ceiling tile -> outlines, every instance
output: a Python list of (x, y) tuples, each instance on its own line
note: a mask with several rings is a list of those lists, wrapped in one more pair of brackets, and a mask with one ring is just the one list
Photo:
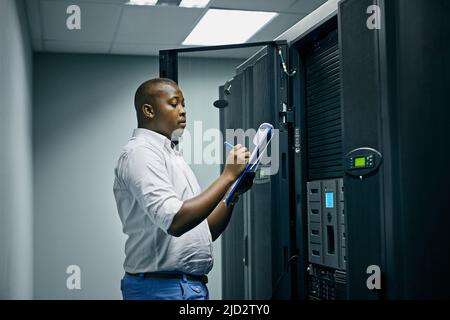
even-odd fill
[(280, 14), (273, 19), (270, 23), (265, 26), (248, 41), (250, 42), (269, 41), (273, 40), (294, 25), (303, 18), (306, 14)]
[(297, 0), (212, 0), (210, 7), (218, 8), (250, 10), (259, 11), (287, 12), (289, 7)]
[[(52, 1), (46, 0), (41, 2), (41, 8), (43, 23), (43, 34), (44, 40), (84, 41), (95, 41), (108, 42), (112, 40), (114, 35), (119, 18), (122, 6), (116, 4), (102, 3), (92, 3), (72, 1)], [(75, 4), (79, 5), (81, 12), (81, 30), (69, 30), (66, 25), (66, 21), (69, 16), (66, 12), (67, 8), (70, 4)]]
[(176, 44), (181, 43), (187, 36), (199, 20), (206, 10), (195, 8), (163, 7), (133, 6), (125, 6), (115, 41), (121, 43), (139, 43)]
[(307, 13), (307, 14), (313, 11), (326, 2), (328, 1), (326, 0), (297, 0), (293, 6), (289, 8), (289, 12), (296, 13)]
[[(128, 0), (26, 0), (31, 37), (34, 51), (70, 52), (79, 53), (102, 53), (144, 55), (157, 55), (160, 50), (178, 48), (206, 11), (206, 9), (193, 8), (133, 6), (124, 5)], [(281, 13), (249, 40), (253, 42), (273, 40), (300, 20), (308, 13), (320, 6), (326, 0), (211, 0), (210, 7), (217, 7), (231, 9), (273, 11)], [(66, 26), (66, 20), (69, 16), (66, 12), (67, 7), (72, 4), (78, 4), (81, 9), (81, 30), (68, 30)], [(245, 58), (249, 53), (229, 51), (212, 52), (198, 55), (213, 56), (227, 58)]]
[(106, 42), (87, 42), (65, 41), (54, 41), (48, 40), (50, 41), (44, 41), (44, 47), (45, 51), (54, 52), (79, 53), (108, 53), (110, 47), (110, 43)]

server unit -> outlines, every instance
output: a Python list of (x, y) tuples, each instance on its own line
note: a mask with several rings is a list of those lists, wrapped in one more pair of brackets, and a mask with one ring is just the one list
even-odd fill
[[(450, 9), (450, 2), (440, 0), (341, 0), (336, 14), (324, 20), (289, 43), (271, 42), (237, 69), (235, 77), (219, 88), (221, 129), (256, 128), (263, 122), (272, 122), (280, 132), (280, 169), (277, 174), (269, 176), (259, 171), (252, 189), (236, 207), (233, 218), (223, 237), (223, 294), (226, 299), (259, 299), (282, 298), (309, 299), (394, 299), (449, 298), (450, 242), (450, 203), (448, 197), (450, 174), (450, 141), (448, 95), (450, 91), (450, 23), (446, 16)], [(170, 77), (174, 69), (173, 56), (165, 52), (161, 57), (161, 75)]]

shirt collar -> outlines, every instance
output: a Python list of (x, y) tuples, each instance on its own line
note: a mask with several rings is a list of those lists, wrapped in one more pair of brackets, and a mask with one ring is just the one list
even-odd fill
[(133, 137), (141, 137), (145, 139), (148, 143), (156, 145), (158, 147), (162, 147), (164, 146), (167, 150), (172, 151), (176, 151), (175, 146), (175, 144), (166, 137), (163, 135), (154, 131), (148, 129), (142, 128), (136, 128), (133, 133)]

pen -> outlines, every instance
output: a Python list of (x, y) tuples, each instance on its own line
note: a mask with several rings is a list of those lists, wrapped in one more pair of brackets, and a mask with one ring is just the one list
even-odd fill
[(228, 142), (226, 141), (225, 140), (224, 144), (231, 149), (232, 148), (234, 148), (234, 146)]

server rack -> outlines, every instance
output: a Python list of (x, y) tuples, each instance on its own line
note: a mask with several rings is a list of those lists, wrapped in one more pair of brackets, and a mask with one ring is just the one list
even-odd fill
[[(349, 290), (347, 295), (351, 299), (419, 299), (448, 298), (450, 281), (447, 275), (450, 265), (449, 202), (445, 200), (449, 189), (446, 182), (450, 176), (450, 170), (445, 161), (450, 156), (449, 131), (447, 120), (450, 114), (448, 103), (450, 68), (449, 53), (450, 24), (445, 16), (450, 8), (450, 3), (443, 1), (403, 0), (389, 1), (347, 0), (341, 2), (339, 8), (339, 19), (341, 42), (344, 161), (346, 174), (344, 178), (348, 227)], [(381, 290), (368, 290), (366, 282), (368, 276), (366, 270), (369, 265), (378, 265), (381, 270)], [(374, 5), (378, 6), (380, 20), (379, 29), (367, 28), (367, 8)], [(371, 155), (373, 159), (372, 164), (367, 160)]]
[(295, 106), (295, 132), (299, 141), (294, 153), (296, 204), (297, 241), (296, 246), (301, 256), (297, 265), (297, 277), (298, 297), (304, 299), (345, 299), (347, 295), (347, 273), (345, 200), (343, 179), (344, 175), (342, 155), (342, 116), (341, 93), (341, 68), (337, 17), (334, 16), (291, 45), (290, 50), (291, 65), (298, 71), (297, 76), (292, 79), (290, 88), (291, 104)]
[[(300, 76), (293, 79), (290, 92), (295, 111), (295, 129), (300, 141), (295, 157), (297, 212), (297, 247), (303, 254), (297, 269), (300, 297), (317, 299), (414, 299), (448, 298), (450, 280), (445, 275), (449, 267), (450, 236), (446, 230), (450, 227), (449, 203), (445, 201), (447, 187), (444, 182), (450, 177), (450, 172), (444, 161), (450, 154), (449, 136), (450, 132), (445, 123), (450, 113), (447, 106), (450, 70), (449, 53), (450, 23), (444, 18), (450, 4), (442, 1), (402, 1), (342, 0), (336, 15), (290, 45), (291, 64), (297, 68)], [(320, 165), (314, 159), (320, 149), (315, 142), (320, 131), (329, 156), (341, 149), (341, 160), (329, 158)], [(326, 258), (330, 234), (341, 250), (336, 259)], [(380, 270), (380, 288), (374, 288), (368, 283), (374, 266)], [(370, 14), (379, 14), (376, 29), (368, 24)], [(319, 69), (319, 78), (328, 79), (318, 94), (315, 90), (321, 80), (315, 80)], [(321, 115), (316, 115), (314, 108), (321, 104), (321, 99), (328, 101), (327, 106), (321, 106)], [(341, 131), (341, 141), (328, 130)], [(327, 234), (330, 226), (338, 230), (338, 236), (332, 232)], [(338, 43), (329, 41), (337, 32)], [(436, 165), (429, 166), (430, 157), (436, 160)], [(324, 218), (328, 220), (327, 226), (323, 225)], [(320, 156), (328, 154), (322, 149)], [(327, 268), (316, 268), (316, 264)], [(337, 213), (339, 221), (334, 220)]]

